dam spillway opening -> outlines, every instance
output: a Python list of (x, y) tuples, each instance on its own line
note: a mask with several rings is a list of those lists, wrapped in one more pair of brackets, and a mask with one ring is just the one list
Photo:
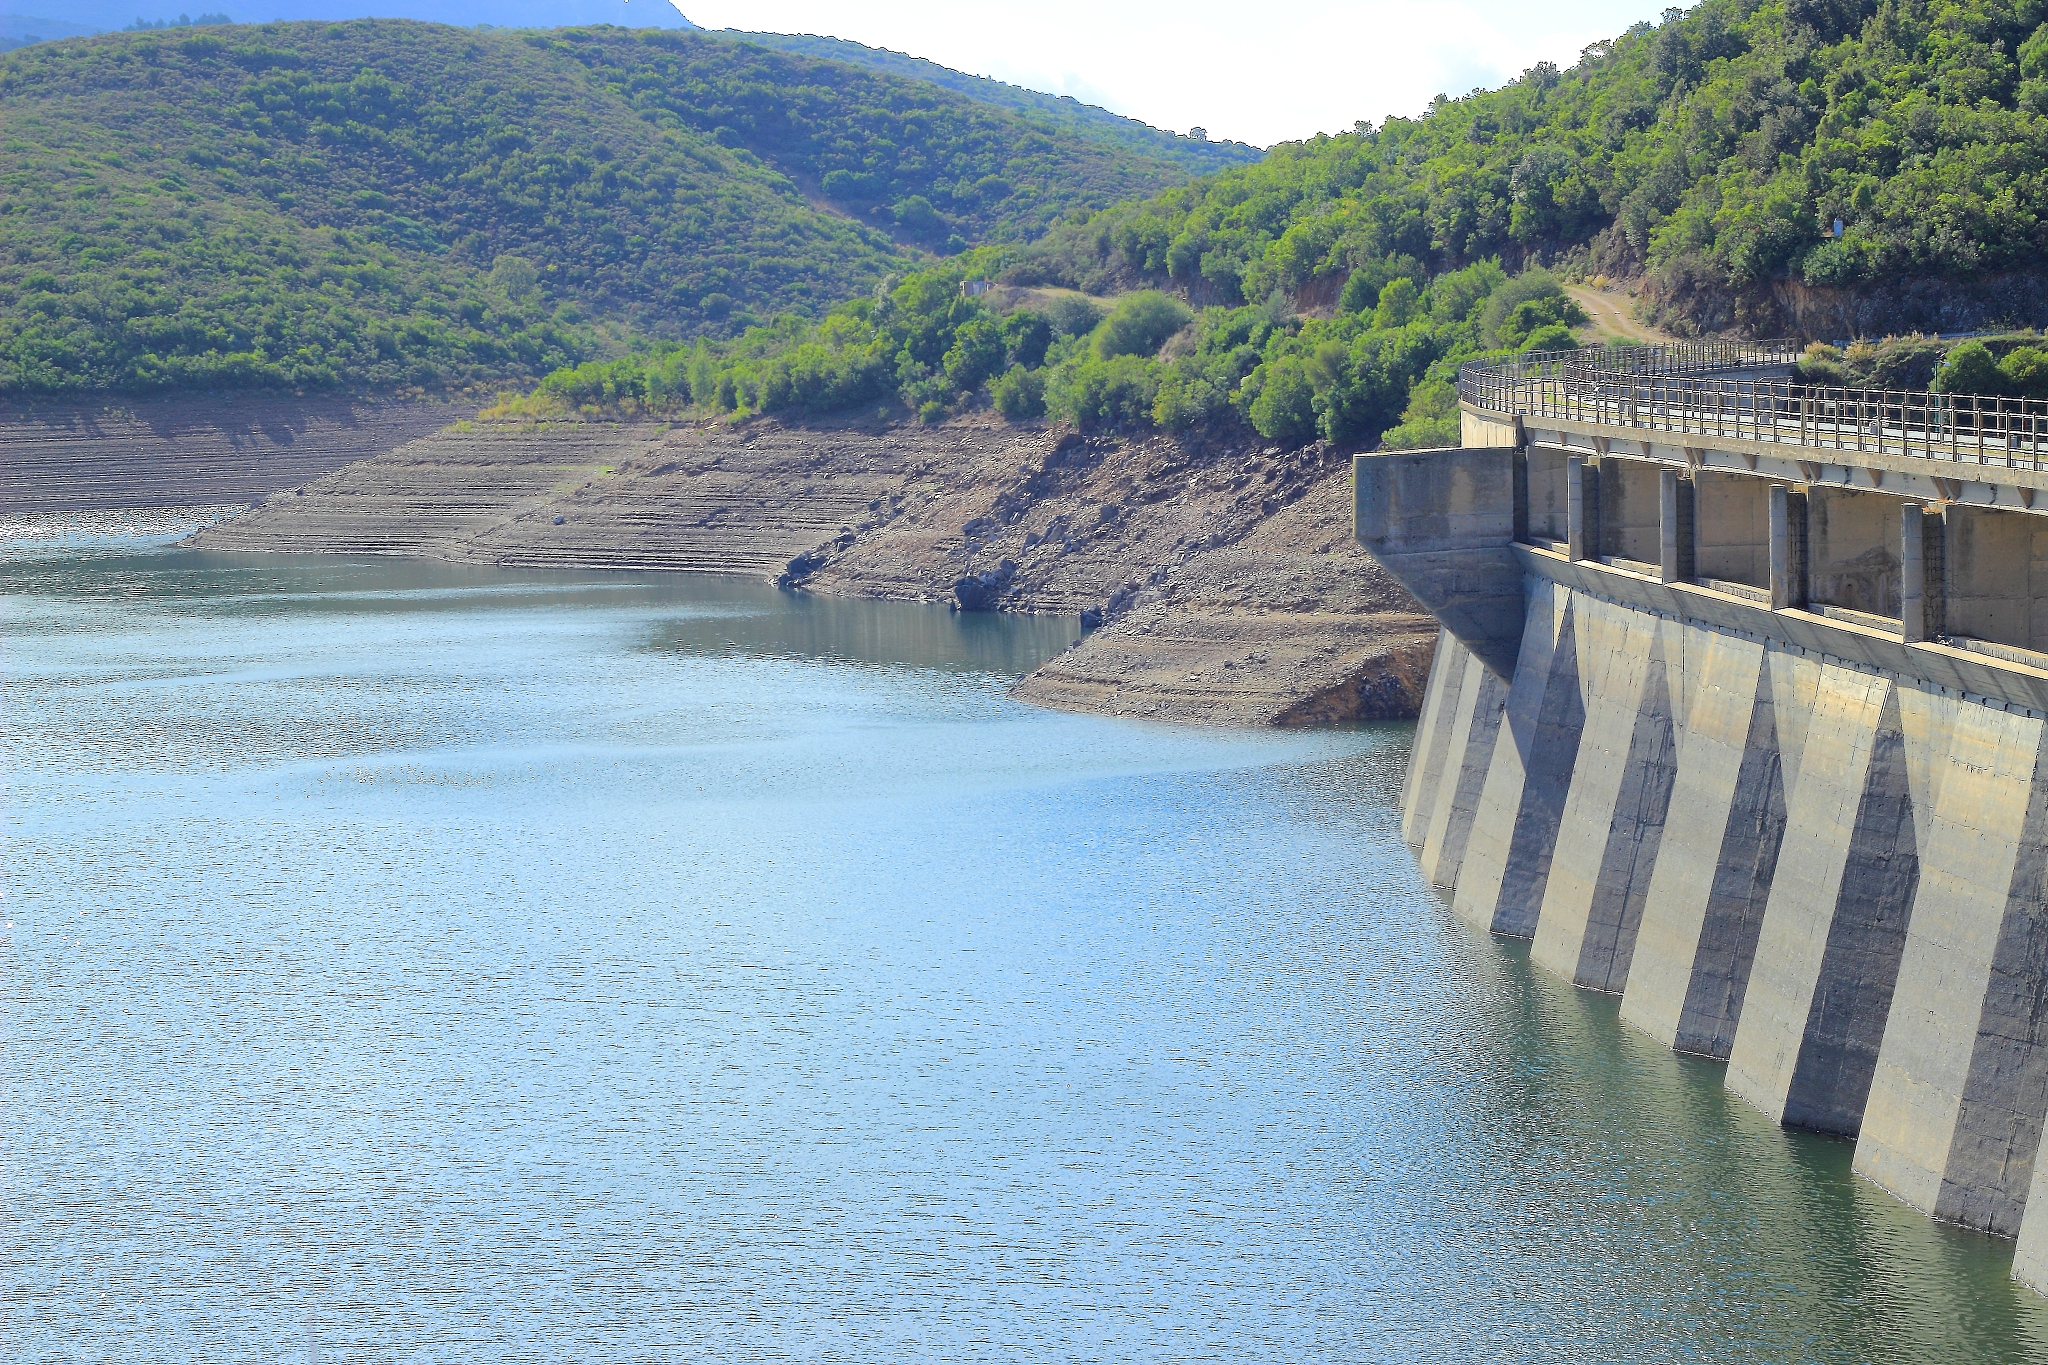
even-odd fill
[(1463, 447), (1357, 457), (1357, 536), (1443, 623), (1403, 794), (1403, 837), (1461, 917), (1493, 933), (1530, 940), (1535, 962), (1579, 987), (1620, 996), (1623, 1019), (1669, 1047), (1726, 1062), (1726, 1086), (1777, 1122), (1855, 1140), (1855, 1171), (1932, 1217), (2017, 1240), (2014, 1274), (2048, 1292), (2048, 1162), (2036, 1160), (2048, 1106), (2048, 497), (2048, 404), (1818, 389), (1795, 382), (1788, 347), (1661, 347), (1513, 358), (1461, 374)]

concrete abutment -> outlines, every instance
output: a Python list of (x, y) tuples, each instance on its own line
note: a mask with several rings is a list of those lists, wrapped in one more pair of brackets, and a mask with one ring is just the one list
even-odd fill
[[(1813, 461), (1789, 469), (1696, 447), (1582, 440), (1571, 432), (1474, 423), (1469, 410), (1460, 505), (1485, 509), (1485, 590), (1512, 596), (1520, 635), (1503, 646), (1500, 611), (1478, 606), (1456, 527), (1408, 551), (1440, 556), (1428, 568), (1459, 587), (1458, 618), (1488, 621), (1490, 634), (1445, 629), (1404, 798), (1403, 831), (1430, 882), (1451, 889), (1455, 912), (1497, 934), (1530, 938), (1535, 962), (1580, 987), (1622, 995), (1622, 1018), (1670, 1048), (1727, 1061), (1727, 1088), (1779, 1122), (1856, 1138), (1855, 1170), (1931, 1216), (2018, 1240), (2014, 1274), (2048, 1292), (2048, 1179), (2036, 1161), (2048, 1100), (2048, 527), (2029, 496), (1966, 504), (1906, 478)], [(1370, 456), (1359, 458), (1360, 506), (1379, 480)]]

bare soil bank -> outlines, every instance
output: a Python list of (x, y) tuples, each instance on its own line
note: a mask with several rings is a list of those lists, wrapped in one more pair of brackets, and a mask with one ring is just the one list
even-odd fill
[(245, 394), (13, 405), (0, 410), (0, 507), (12, 514), (48, 511), (247, 503), (418, 438), (476, 410), (436, 401), (369, 400)]
[(1290, 724), (1414, 716), (1434, 639), (1434, 623), (1350, 538), (1348, 461), (1315, 449), (1289, 454), (1165, 437), (1099, 440), (969, 418), (934, 428), (863, 423), (687, 428), (605, 423), (460, 424), (282, 493), (193, 540), (208, 549), (394, 553), (517, 566), (683, 569), (777, 576), (794, 588), (840, 595), (951, 601), (961, 594), (991, 608), (1097, 616), (1107, 623), (1019, 685), (1019, 695), (1042, 704), (1205, 723)]

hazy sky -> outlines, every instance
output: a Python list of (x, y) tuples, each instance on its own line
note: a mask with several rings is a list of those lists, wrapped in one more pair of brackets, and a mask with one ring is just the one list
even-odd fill
[(1203, 125), (1211, 136), (1264, 144), (1350, 128), (1357, 119), (1419, 113), (1437, 92), (1455, 95), (1510, 79), (1540, 59), (1570, 65), (1584, 46), (1659, 14), (1671, 0), (1467, 0), (1451, 3), (1381, 0), (1352, 4), (1192, 0), (1031, 0), (1027, 3), (975, 3), (965, 0), (676, 0), (681, 11), (703, 27), (833, 35), (930, 59), (950, 67), (1079, 98), (1178, 132)]

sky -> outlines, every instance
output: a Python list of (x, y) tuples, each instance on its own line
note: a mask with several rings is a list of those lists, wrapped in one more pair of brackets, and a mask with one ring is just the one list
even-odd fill
[(1377, 0), (1343, 5), (1304, 0), (1249, 5), (1242, 0), (1040, 0), (994, 3), (967, 0), (675, 0), (682, 12), (701, 27), (829, 35), (927, 58), (952, 68), (1078, 98), (1180, 133), (1200, 125), (1213, 137), (1262, 145), (1350, 129), (1357, 120), (1419, 114), (1436, 94), (1458, 95), (1507, 82), (1541, 59), (1569, 67), (1586, 45), (1658, 16), (1672, 0)]

